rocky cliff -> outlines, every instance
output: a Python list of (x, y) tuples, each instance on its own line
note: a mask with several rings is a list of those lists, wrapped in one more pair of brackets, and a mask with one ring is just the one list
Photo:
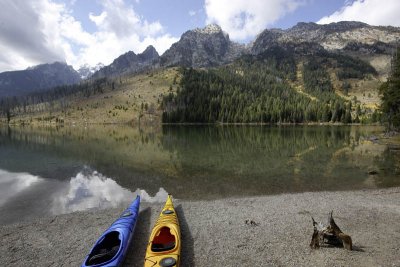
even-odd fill
[(222, 31), (222, 29), (217, 25), (214, 24), (206, 26), (205, 28), (199, 28), (185, 32), (177, 43), (174, 43), (161, 57), (161, 66), (174, 66), (197, 67), (208, 67), (215, 66), (231, 62), (245, 52), (245, 46), (231, 41), (228, 34)]
[(251, 48), (251, 54), (259, 54), (266, 50), (270, 47), (278, 45), (282, 46), (293, 45), (297, 46), (306, 43), (317, 45), (328, 51), (342, 53), (365, 60), (375, 67), (381, 74), (387, 74), (390, 64), (390, 57), (392, 52), (398, 44), (400, 40), (400, 28), (392, 27), (373, 26), (360, 22), (345, 21), (323, 25), (312, 23), (299, 23), (293, 27), (286, 30), (276, 29), (267, 29), (258, 35)]

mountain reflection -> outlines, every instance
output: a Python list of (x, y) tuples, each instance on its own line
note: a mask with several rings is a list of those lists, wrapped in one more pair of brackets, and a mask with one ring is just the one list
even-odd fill
[(145, 190), (138, 189), (134, 192), (131, 191), (122, 187), (115, 181), (95, 171), (85, 169), (72, 178), (61, 191), (55, 194), (52, 210), (52, 214), (63, 214), (97, 208), (108, 208), (117, 207), (120, 205), (128, 203), (134, 199), (137, 195), (141, 195), (141, 201), (150, 202), (164, 202), (168, 194), (162, 187), (152, 198)]
[(16, 196), (29, 188), (34, 185), (44, 180), (43, 179), (28, 173), (14, 173), (3, 170), (0, 169), (0, 206), (2, 206), (8, 201), (12, 198)]
[[(378, 135), (384, 129), (373, 126), (197, 126), (179, 126), (165, 125), (160, 128), (135, 128), (127, 126), (106, 125), (82, 127), (20, 127), (0, 128), (0, 168), (15, 172), (28, 172), (42, 177), (51, 178), (67, 185), (67, 189), (58, 195), (63, 196), (54, 209), (66, 209), (70, 211), (105, 206), (113, 207), (132, 198), (136, 194), (141, 194), (143, 199), (153, 199), (145, 195), (155, 196), (163, 187), (177, 198), (194, 200), (311, 191), (349, 190), (393, 186), (399, 186), (398, 156), (383, 143), (369, 141), (369, 137)], [(91, 173), (81, 174), (88, 179), (79, 178), (77, 174), (86, 164), (105, 176), (90, 179)], [(147, 191), (139, 192), (137, 187)], [(104, 191), (95, 193), (95, 189)]]
[(0, 216), (0, 223), (9, 223), (30, 217), (66, 213), (89, 209), (115, 207), (125, 207), (137, 195), (141, 195), (142, 201), (155, 202), (164, 202), (169, 191), (175, 198), (192, 200), (213, 199), (311, 191), (353, 190), (358, 189), (400, 186), (399, 153), (391, 150), (383, 142), (371, 142), (369, 136), (377, 136), (383, 129), (379, 127), (347, 126), (174, 126), (165, 125), (161, 128), (136, 128), (125, 126), (106, 125), (86, 127), (0, 127), (0, 170), (7, 170), (0, 173), (0, 213), (7, 216)]

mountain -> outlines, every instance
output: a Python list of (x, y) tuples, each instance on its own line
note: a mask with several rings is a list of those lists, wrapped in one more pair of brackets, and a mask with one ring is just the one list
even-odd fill
[(161, 57), (161, 66), (174, 66), (197, 67), (207, 67), (216, 66), (231, 62), (245, 52), (246, 50), (245, 46), (230, 41), (228, 34), (222, 31), (219, 25), (212, 24), (207, 26), (204, 28), (199, 28), (185, 32), (181, 37), (179, 41), (173, 44)]
[(94, 66), (90, 66), (89, 64), (85, 64), (80, 67), (77, 71), (79, 74), (81, 78), (81, 79), (85, 79), (90, 78), (92, 74), (104, 67), (104, 64), (100, 63), (99, 63)]
[(51, 64), (44, 64), (29, 68), (25, 70), (15, 71), (9, 71), (0, 73), (0, 96), (17, 96), (30, 93), (31, 92), (42, 91), (54, 87), (62, 85), (68, 85), (78, 83), (81, 79), (79, 75), (71, 66), (61, 62), (55, 62)]
[(400, 41), (400, 29), (395, 27), (372, 26), (361, 22), (347, 21), (343, 21), (341, 22), (333, 23), (322, 25), (314, 23), (306, 23), (302, 22), (287, 30), (275, 29), (267, 29), (258, 35), (251, 49), (253, 54), (258, 54), (273, 44), (298, 43), (302, 43), (306, 42), (319, 44), (328, 50), (347, 50), (349, 45), (353, 47), (354, 51), (354, 45), (357, 44), (361, 46), (372, 46), (378, 44), (386, 44), (390, 46)]
[[(379, 117), (380, 96), (378, 88), (388, 76), (391, 64), (391, 57), (400, 40), (400, 28), (375, 26), (359, 22), (340, 22), (324, 25), (313, 23), (299, 23), (290, 29), (267, 29), (260, 33), (254, 41), (247, 45), (233, 43), (218, 25), (212, 25), (188, 31), (160, 57), (154, 47), (150, 46), (141, 55), (130, 51), (120, 56), (109, 65), (95, 72), (91, 79), (70, 88), (59, 88), (57, 92), (43, 92), (40, 97), (27, 96), (17, 103), (11, 99), (7, 99), (0, 103), (0, 116), (2, 107), (6, 107), (4, 114), (14, 116), (25, 113), (25, 109), (15, 108), (22, 103), (26, 106), (31, 105), (30, 110), (43, 112), (41, 102), (70, 97), (68, 105), (79, 107), (79, 111), (91, 110), (90, 115), (85, 120), (113, 121), (119, 118), (132, 118), (131, 113), (126, 117), (125, 111), (131, 108), (140, 112), (148, 112), (152, 116), (159, 111), (163, 113), (163, 122), (246, 122), (282, 123), (317, 122), (375, 122)], [(142, 99), (151, 85), (158, 86), (157, 79), (164, 79), (162, 88), (157, 89), (159, 94), (151, 93), (153, 103)], [(63, 121), (74, 121), (78, 115), (71, 111), (69, 119), (65, 114), (60, 115)], [(95, 78), (114, 77), (129, 75), (129, 79), (121, 79), (116, 83), (112, 80)], [(49, 107), (53, 108), (52, 113), (57, 109), (63, 110), (67, 107), (60, 101)], [(142, 87), (139, 95), (131, 86), (133, 81)], [(104, 106), (102, 117), (97, 118), (99, 106)], [(169, 72), (158, 77), (152, 73)], [(171, 66), (181, 66), (189, 68), (167, 68)], [(101, 97), (106, 92), (112, 96)], [(106, 99), (113, 99), (104, 105)], [(142, 72), (152, 70), (151, 74)]]
[[(215, 68), (186, 69), (182, 70), (180, 89), (177, 93), (165, 96), (162, 103), (163, 111), (163, 122), (171, 123), (194, 122), (213, 123), (217, 122), (240, 123), (258, 122), (267, 123), (328, 122), (350, 123), (355, 122), (376, 122), (378, 118), (377, 112), (380, 102), (378, 88), (390, 73), (391, 57), (400, 40), (400, 28), (392, 27), (373, 26), (359, 22), (346, 21), (324, 25), (313, 23), (299, 23), (290, 29), (265, 29), (249, 46), (249, 53), (241, 56), (228, 65)], [(202, 51), (202, 47), (194, 43), (190, 45), (197, 51)], [(195, 66), (191, 61), (182, 64), (188, 66)], [(190, 54), (183, 57), (190, 59)], [(203, 64), (199, 67), (212, 65)], [(224, 63), (220, 61), (215, 65)]]
[(144, 70), (151, 69), (158, 66), (159, 58), (159, 54), (153, 46), (149, 46), (140, 54), (135, 54), (132, 50), (120, 56), (114, 60), (111, 64), (100, 69), (91, 76), (91, 78), (112, 77), (128, 74), (136, 73)]
[(400, 40), (400, 28), (394, 27), (372, 26), (361, 22), (347, 21), (332, 23), (324, 25), (313, 23), (306, 23), (302, 22), (287, 30), (275, 29), (267, 29), (258, 35), (251, 48), (251, 53), (256, 55), (261, 53), (271, 47), (276, 45), (283, 46), (296, 46), (306, 43), (314, 44), (314, 48), (320, 49), (322, 48), (328, 51), (339, 52), (354, 57), (360, 58), (370, 63), (376, 70), (382, 74), (387, 74), (389, 70), (391, 53), (393, 52)]

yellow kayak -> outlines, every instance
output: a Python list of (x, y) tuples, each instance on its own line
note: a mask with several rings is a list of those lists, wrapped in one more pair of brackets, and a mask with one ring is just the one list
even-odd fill
[(172, 201), (170, 194), (166, 201), (166, 203), (152, 231), (147, 247), (144, 267), (153, 267), (157, 266), (166, 267), (174, 266), (179, 267), (181, 244), (181, 240), (179, 222)]

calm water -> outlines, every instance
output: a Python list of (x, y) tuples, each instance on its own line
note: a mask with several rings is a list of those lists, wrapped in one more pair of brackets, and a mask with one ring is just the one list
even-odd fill
[(156, 129), (141, 129), (118, 126), (99, 126), (95, 127), (30, 128), (26, 127), (0, 128), (0, 224), (9, 223), (34, 217), (65, 213), (95, 208), (113, 207), (127, 203), (138, 193), (144, 201), (164, 201), (168, 192), (176, 198), (192, 200), (250, 196), (305, 191), (338, 190), (400, 186), (400, 157), (397, 151), (392, 151), (384, 145), (368, 141), (383, 130), (379, 127), (299, 126), (272, 127), (268, 126), (171, 126)]

